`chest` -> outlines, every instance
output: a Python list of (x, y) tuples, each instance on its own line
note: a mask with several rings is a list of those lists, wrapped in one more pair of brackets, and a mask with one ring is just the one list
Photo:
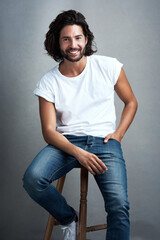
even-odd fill
[(57, 90), (55, 98), (55, 105), (58, 111), (59, 110), (65, 109), (69, 108), (74, 105), (78, 106), (82, 104), (84, 105), (93, 104), (98, 102), (107, 101), (108, 98), (113, 94), (114, 90), (114, 86), (112, 84), (106, 73), (100, 72), (98, 73), (92, 73), (88, 74), (86, 73), (82, 78), (66, 81), (59, 81), (58, 83)]

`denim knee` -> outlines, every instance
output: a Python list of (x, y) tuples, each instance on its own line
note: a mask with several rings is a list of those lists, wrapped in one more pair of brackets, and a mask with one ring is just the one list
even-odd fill
[(23, 186), (24, 188), (28, 193), (33, 191), (36, 192), (36, 191), (38, 192), (42, 191), (47, 188), (49, 184), (50, 184), (48, 180), (42, 177), (38, 172), (33, 169), (27, 169), (24, 175), (23, 180)]
[(110, 200), (105, 206), (106, 210), (110, 216), (114, 217), (116, 214), (116, 217), (129, 218), (129, 209), (130, 209), (128, 200), (127, 199), (122, 197), (123, 196), (116, 196)]

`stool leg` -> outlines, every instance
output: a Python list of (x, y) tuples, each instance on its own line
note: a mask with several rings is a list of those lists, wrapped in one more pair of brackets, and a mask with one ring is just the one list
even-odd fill
[[(46, 228), (45, 234), (44, 236), (44, 240), (50, 240), (52, 234), (53, 228), (56, 222), (55, 218), (50, 214), (49, 215), (48, 222)], [(64, 176), (58, 179), (57, 185), (56, 187), (59, 192), (62, 193), (64, 183), (66, 175), (64, 175)]]
[(80, 203), (79, 220), (79, 227), (78, 240), (86, 240), (86, 228), (87, 212), (87, 199), (88, 183), (88, 170), (84, 167), (82, 167), (81, 170), (81, 192)]

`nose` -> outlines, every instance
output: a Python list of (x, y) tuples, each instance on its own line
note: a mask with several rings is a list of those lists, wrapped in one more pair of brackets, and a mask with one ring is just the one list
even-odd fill
[(76, 48), (76, 43), (75, 39), (71, 39), (71, 40), (70, 44), (71, 48)]

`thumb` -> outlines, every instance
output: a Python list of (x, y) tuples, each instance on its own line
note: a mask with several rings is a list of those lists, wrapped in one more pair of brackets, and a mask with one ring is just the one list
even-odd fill
[(108, 135), (104, 138), (104, 143), (107, 143), (110, 137), (110, 134)]

